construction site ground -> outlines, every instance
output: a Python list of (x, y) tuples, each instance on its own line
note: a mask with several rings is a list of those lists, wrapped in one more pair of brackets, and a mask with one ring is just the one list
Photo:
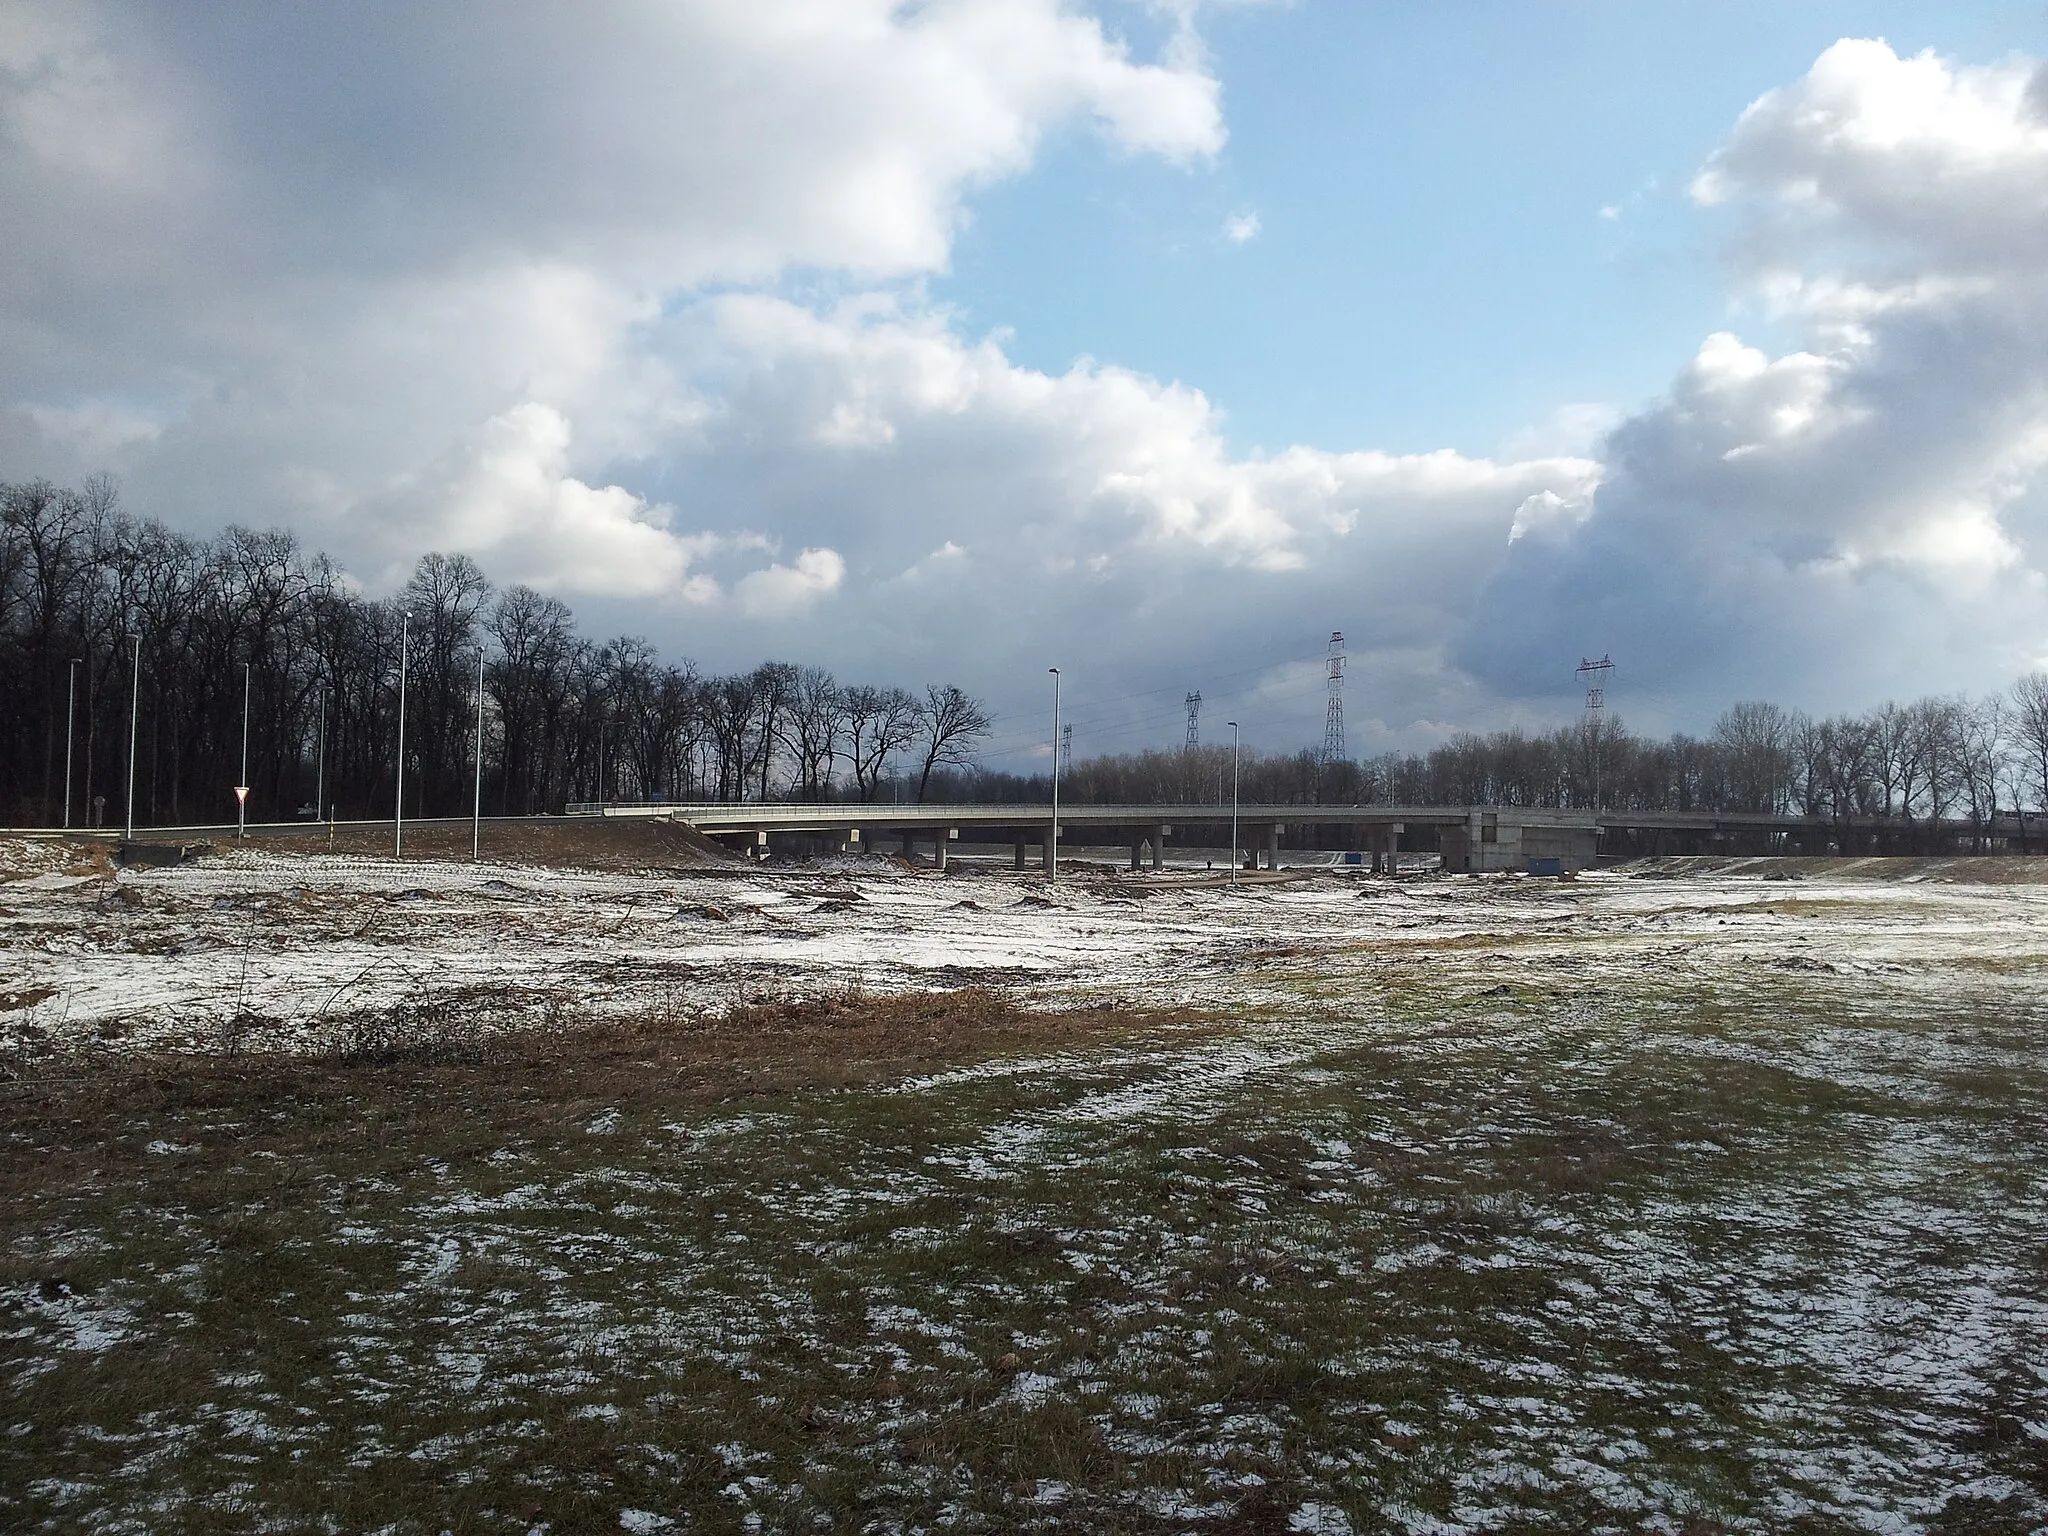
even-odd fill
[(116, 868), (101, 850), (45, 841), (0, 842), (0, 1524), (24, 1530), (760, 1531), (2040, 1531), (2048, 1512), (2048, 990), (2048, 861), (1659, 861), (1565, 881), (1307, 869), (1233, 887), (1214, 872), (919, 870), (883, 859), (755, 868), (642, 825), (529, 848), (408, 840), (409, 856), (252, 840), (171, 868)]

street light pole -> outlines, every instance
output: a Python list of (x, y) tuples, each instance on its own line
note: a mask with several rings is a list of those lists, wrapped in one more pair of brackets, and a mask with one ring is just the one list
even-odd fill
[(328, 704), (328, 688), (324, 678), (321, 685), (318, 727), (318, 746), (316, 762), (316, 781), (315, 822), (325, 819), (324, 769), (325, 763), (325, 732)]
[(1052, 741), (1052, 805), (1050, 858), (1047, 872), (1049, 885), (1057, 882), (1057, 876), (1060, 826), (1059, 821), (1059, 779), (1060, 775), (1059, 732), (1061, 673), (1058, 667), (1048, 669), (1055, 682)]
[(402, 827), (403, 781), (405, 769), (404, 744), (406, 709), (407, 663), (409, 647), (409, 610), (402, 613), (400, 669), (400, 685), (397, 730), (397, 766), (394, 808), (394, 859), (402, 857)]
[(126, 802), (126, 838), (132, 841), (134, 834), (135, 792), (139, 707), (139, 675), (140, 637), (139, 632), (132, 637), (133, 653), (131, 687), (131, 723)]
[(238, 838), (246, 838), (246, 801), (249, 790), (248, 755), (251, 691), (251, 663), (245, 660), (242, 664), (245, 684), (244, 717), (241, 744), (241, 765), (237, 791), (238, 811)]
[(480, 643), (477, 670), (476, 708), (475, 772), (473, 810), (472, 861), (477, 862), (479, 858), (482, 754), (483, 750), (484, 652)]
[(65, 781), (63, 795), (62, 828), (68, 830), (70, 824), (70, 812), (73, 775), (73, 749), (75, 722), (75, 703), (76, 669), (82, 659), (72, 658), (68, 665), (66, 750), (65, 761)]
[(1233, 732), (1232, 773), (1231, 864), (1231, 886), (1237, 886), (1240, 861), (1239, 851), (1239, 743), (1241, 734), (1238, 721), (1227, 722)]

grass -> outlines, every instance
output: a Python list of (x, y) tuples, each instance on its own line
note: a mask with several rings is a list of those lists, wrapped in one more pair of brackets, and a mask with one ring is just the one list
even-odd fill
[(373, 1029), (318, 1062), (259, 1057), (75, 1065), (8, 1088), (0, 1519), (15, 1529), (524, 1531), (1301, 1530), (2034, 1531), (2048, 1515), (2048, 1086), (2040, 1005), (2021, 980), (1989, 976), (1947, 997), (1804, 977), (1642, 980), (1626, 1002), (1572, 980), (1493, 993), (1461, 952), (1397, 969), (1362, 967), (1302, 997), (1222, 1017), (1089, 1010), (1035, 1015), (989, 993), (756, 1008), (731, 1016), (475, 1040), (457, 1028)]

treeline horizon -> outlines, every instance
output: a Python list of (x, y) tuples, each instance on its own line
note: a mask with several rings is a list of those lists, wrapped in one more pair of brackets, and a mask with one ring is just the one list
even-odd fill
[(0, 484), (0, 804), (15, 824), (58, 824), (69, 784), (72, 826), (120, 825), (126, 817), (131, 695), (135, 695), (135, 820), (139, 826), (234, 821), (246, 709), (250, 820), (289, 820), (306, 808), (350, 818), (389, 818), (395, 805), (403, 647), (406, 815), (469, 815), (474, 800), (479, 669), (483, 686), (482, 806), (491, 815), (529, 815), (597, 799), (877, 798), (908, 783), (919, 794), (949, 765), (964, 765), (992, 725), (986, 709), (957, 686), (843, 686), (823, 669), (771, 661), (737, 675), (704, 674), (689, 660), (668, 664), (638, 635), (591, 641), (563, 602), (521, 584), (498, 590), (468, 556), (427, 554), (393, 597), (367, 598), (291, 532), (233, 527), (202, 541), (122, 511), (114, 483), (98, 476), (75, 490), (40, 481)]
[[(666, 663), (642, 637), (585, 638), (567, 604), (522, 585), (498, 590), (468, 556), (425, 555), (398, 594), (369, 599), (288, 531), (233, 527), (202, 541), (123, 512), (114, 483), (98, 476), (77, 488), (0, 481), (0, 803), (15, 824), (56, 824), (63, 816), (67, 708), (72, 738), (70, 825), (118, 825), (126, 816), (131, 670), (140, 639), (134, 814), (139, 826), (232, 821), (240, 778), (246, 665), (250, 820), (290, 820), (324, 791), (321, 810), (348, 818), (388, 819), (396, 796), (401, 640), (405, 649), (407, 815), (468, 815), (474, 791), (479, 663), (483, 682), (482, 806), (488, 815), (532, 815), (594, 800), (1045, 801), (1051, 775), (987, 771), (973, 760), (995, 720), (959, 686), (844, 685), (823, 668), (769, 660), (746, 672), (708, 675), (687, 659)], [(1732, 705), (1705, 736), (1635, 737), (1611, 714), (1539, 732), (1460, 733), (1431, 750), (1328, 761), (1318, 750), (1241, 752), (1235, 770), (1244, 803), (1458, 805), (1793, 813), (1825, 819), (1966, 820), (1986, 827), (1997, 812), (2048, 806), (2048, 675), (2036, 673), (1985, 699), (1931, 698), (1821, 719), (1759, 701)], [(1220, 804), (1230, 797), (1231, 749), (1207, 745), (1084, 758), (1061, 772), (1061, 797), (1073, 803)]]
[[(1738, 703), (1724, 712), (1706, 736), (1637, 737), (1612, 713), (1533, 733), (1518, 728), (1458, 734), (1427, 752), (1387, 752), (1356, 760), (1327, 761), (1314, 749), (1285, 753), (1243, 750), (1236, 763), (1239, 796), (1245, 804), (1458, 806), (1782, 814), (1828, 821), (1965, 822), (1988, 831), (1996, 814), (2048, 810), (2048, 673), (2022, 676), (2007, 692), (1982, 698), (1932, 697), (1855, 714), (1815, 717), (1760, 700)], [(1061, 798), (1080, 804), (1219, 804), (1231, 797), (1232, 751), (1227, 746), (1134, 752), (1079, 761), (1061, 777)], [(1049, 778), (982, 773), (952, 776), (965, 798), (989, 802), (1045, 799)]]

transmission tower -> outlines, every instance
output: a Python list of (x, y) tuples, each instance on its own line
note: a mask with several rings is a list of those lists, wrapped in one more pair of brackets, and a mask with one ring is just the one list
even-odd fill
[(1061, 772), (1063, 777), (1070, 775), (1072, 770), (1073, 736), (1073, 727), (1071, 723), (1062, 726), (1061, 756)]
[(1187, 722), (1185, 748), (1191, 752), (1199, 746), (1199, 715), (1202, 698), (1201, 692), (1197, 690), (1189, 693), (1185, 699)]
[(1601, 752), (1600, 725), (1604, 704), (1605, 682), (1613, 667), (1610, 656), (1605, 653), (1598, 662), (1583, 659), (1574, 672), (1586, 684), (1586, 731), (1589, 745), (1594, 811), (1597, 817), (1600, 809), (1599, 769)]
[(1339, 631), (1331, 634), (1328, 657), (1328, 699), (1322, 756), (1325, 763), (1340, 761), (1345, 755), (1342, 690), (1345, 655), (1343, 634)]

